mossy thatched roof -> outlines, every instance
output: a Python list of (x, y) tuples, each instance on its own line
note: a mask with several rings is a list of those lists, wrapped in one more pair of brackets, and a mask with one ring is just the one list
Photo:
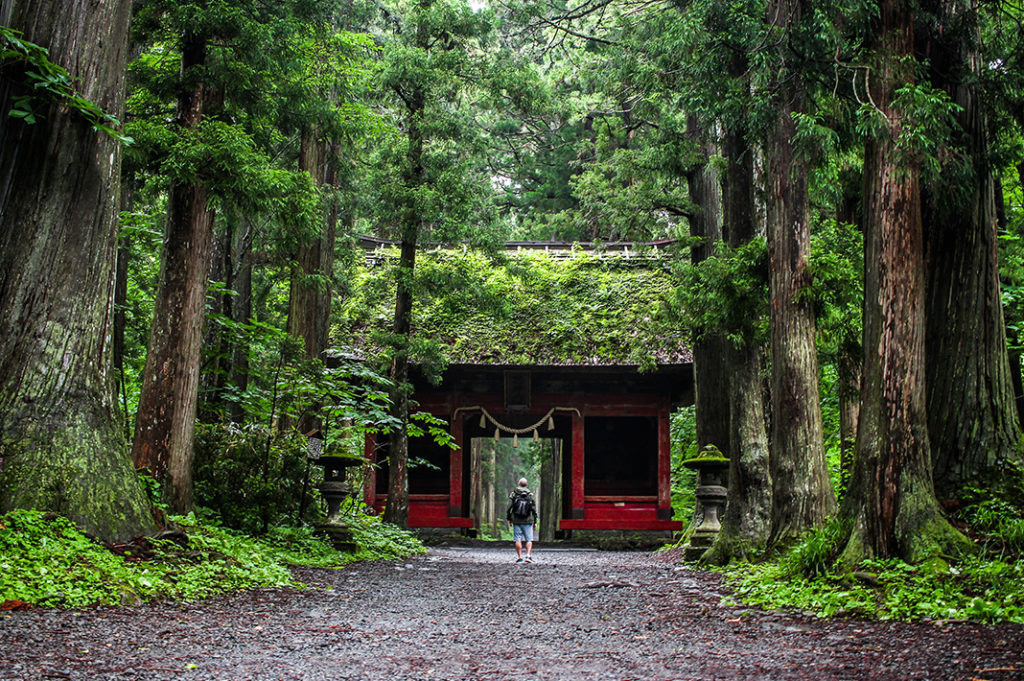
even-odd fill
[[(525, 251), (496, 258), (467, 249), (430, 251), (417, 256), (414, 310), (414, 337), (436, 341), (450, 364), (555, 365), (636, 365), (647, 369), (659, 364), (679, 364), (691, 361), (685, 330), (671, 318), (668, 302), (676, 285), (670, 270), (671, 257), (605, 257), (579, 250), (557, 256), (540, 251)], [(341, 327), (335, 329), (335, 339), (366, 348), (374, 344), (375, 333), (389, 331), (393, 321), (397, 257), (380, 257), (380, 252), (356, 270), (352, 293), (340, 308)]]

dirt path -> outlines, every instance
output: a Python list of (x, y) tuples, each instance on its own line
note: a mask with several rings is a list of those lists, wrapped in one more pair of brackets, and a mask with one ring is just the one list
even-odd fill
[(446, 548), (400, 563), (361, 564), (337, 571), (305, 570), (300, 575), (317, 589), (257, 591), (195, 604), (167, 604), (70, 612), (38, 610), (0, 616), (0, 679), (6, 681), (69, 679), (75, 681), (148, 680), (242, 681), (246, 680), (371, 681), (484, 679), (717, 680), (749, 679), (782, 680), (1024, 680), (1024, 626), (1001, 626), (870, 623), (854, 620), (822, 621), (718, 605), (723, 588), (715, 575), (679, 570), (671, 563), (646, 554), (585, 551), (537, 551), (535, 564), (513, 565), (509, 548)]

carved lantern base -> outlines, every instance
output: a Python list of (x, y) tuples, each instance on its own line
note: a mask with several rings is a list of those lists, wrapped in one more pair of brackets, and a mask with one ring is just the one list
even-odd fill
[(349, 553), (354, 552), (357, 548), (350, 529), (340, 511), (341, 505), (346, 498), (352, 496), (352, 487), (347, 481), (346, 473), (348, 468), (360, 464), (360, 460), (346, 457), (326, 456), (321, 458), (316, 462), (325, 468), (325, 478), (318, 488), (327, 505), (327, 516), (324, 522), (316, 526), (317, 530), (328, 537), (336, 550)]

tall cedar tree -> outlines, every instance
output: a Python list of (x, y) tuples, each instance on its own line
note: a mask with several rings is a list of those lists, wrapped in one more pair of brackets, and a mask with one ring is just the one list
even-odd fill
[[(329, 331), (333, 285), (334, 254), (338, 217), (336, 202), (332, 201), (325, 207), (322, 229), (319, 234), (307, 235), (297, 243), (290, 280), (288, 307), (287, 330), (290, 335), (303, 341), (303, 355), (307, 360), (322, 359), (329, 342)], [(317, 125), (305, 125), (302, 130), (299, 157), (299, 169), (308, 173), (315, 187), (329, 187), (335, 183), (334, 157), (337, 146), (322, 137)], [(308, 405), (296, 426), (300, 432), (307, 435), (322, 428), (321, 420), (316, 416), (318, 405)], [(283, 418), (279, 421), (284, 426), (287, 420)]]
[[(731, 371), (728, 387), (730, 422), (728, 499), (720, 533), (701, 560), (723, 565), (734, 558), (747, 558), (762, 550), (769, 536), (772, 504), (768, 435), (765, 428), (762, 344), (752, 337), (745, 336), (729, 345), (727, 363)], [(753, 151), (749, 144), (746, 127), (738, 120), (728, 124), (723, 140), (722, 149), (727, 165), (723, 186), (723, 219), (726, 242), (730, 247), (737, 248), (751, 241), (755, 235), (753, 193)], [(746, 70), (746, 59), (736, 55), (730, 64), (730, 75), (739, 78)]]
[[(7, 115), (15, 97), (32, 97), (33, 89), (17, 66), (8, 62), (0, 73), (0, 282), (0, 511), (28, 507), (61, 513), (104, 541), (119, 541), (155, 530), (149, 503), (128, 458), (123, 433), (117, 422), (111, 379), (112, 282), (117, 241), (121, 151), (119, 142), (98, 130), (62, 100), (39, 105), (34, 125)], [(22, 32), (24, 38), (49, 50), (49, 59), (66, 68), (84, 97), (117, 116), (122, 115), (130, 4), (127, 0), (102, 3), (4, 0), (0, 5), (0, 24)]]
[[(304, 351), (307, 358), (319, 358), (328, 345), (335, 241), (338, 217), (337, 207), (333, 203), (326, 208), (322, 233), (305, 238), (297, 247), (293, 274), (290, 283), (288, 319), (288, 333), (304, 340)], [(328, 187), (335, 183), (335, 172), (332, 161), (334, 146), (322, 139), (316, 126), (306, 126), (302, 132), (299, 165), (300, 169), (309, 174), (317, 186)]]
[[(726, 359), (729, 341), (720, 333), (709, 332), (698, 335), (693, 344), (696, 429), (698, 449), (702, 450), (711, 444), (724, 454), (729, 453), (729, 395), (722, 385), (728, 385), (729, 375)], [(694, 143), (703, 145), (701, 163), (687, 174), (688, 187), (694, 207), (689, 221), (691, 237), (700, 241), (691, 249), (691, 263), (697, 265), (713, 256), (716, 248), (723, 241), (722, 212), (722, 189), (719, 174), (709, 160), (718, 153), (717, 144), (703, 140), (708, 137), (695, 115), (688, 118), (688, 132)]]
[(490, 77), (487, 54), (477, 43), (490, 29), (490, 15), (486, 11), (474, 12), (463, 0), (417, 0), (407, 7), (405, 15), (389, 17), (396, 33), (384, 47), (381, 81), (395, 99), (401, 139), (394, 147), (401, 150), (401, 158), (385, 158), (382, 192), (388, 221), (396, 226), (401, 246), (397, 271), (390, 376), (394, 384), (391, 413), (394, 423), (389, 442), (389, 481), (385, 520), (403, 527), (408, 524), (408, 424), (411, 408), (408, 380), (415, 347), (413, 316), (416, 256), (420, 239), (429, 232), (441, 241), (467, 237), (467, 229), (486, 220), (489, 178), (481, 171), (482, 161), (472, 155), (478, 145), (473, 136), (479, 133), (471, 117), (474, 106), (465, 93)]
[[(392, 414), (398, 424), (393, 430), (390, 437), (388, 498), (384, 519), (401, 527), (408, 526), (409, 499), (408, 478), (408, 421), (410, 413), (409, 376), (409, 338), (412, 328), (413, 281), (419, 235), (423, 230), (422, 217), (414, 201), (410, 200), (404, 207), (401, 216), (400, 259), (397, 277), (396, 300), (393, 333), (398, 345), (392, 361), (390, 376), (394, 386)], [(406, 130), (407, 146), (404, 179), (405, 187), (413, 194), (426, 182), (423, 156), (424, 150), (424, 134), (423, 127), (426, 105), (426, 94), (422, 84), (414, 83), (400, 94), (406, 108)], [(430, 48), (430, 29), (426, 12), (429, 7), (429, 0), (422, 0), (419, 4), (413, 42), (414, 47), (425, 52)]]
[(959, 109), (955, 119), (950, 152), (955, 161), (947, 165), (944, 175), (925, 187), (924, 220), (927, 270), (926, 293), (926, 383), (928, 422), (936, 492), (940, 498), (962, 498), (966, 487), (989, 489), (1007, 481), (1007, 463), (1022, 461), (1016, 445), (1019, 434), (1007, 350), (997, 262), (995, 185), (987, 137), (986, 114), (978, 83), (982, 63), (976, 2), (926, 2), (924, 9), (932, 13), (917, 48), (927, 61), (931, 85), (946, 92)]
[[(136, 466), (161, 482), (165, 500), (171, 510), (180, 514), (192, 508), (192, 467), (201, 344), (205, 305), (206, 285), (213, 240), (214, 213), (208, 205), (208, 189), (200, 180), (172, 180), (168, 196), (168, 209), (154, 313), (137, 412), (132, 454)], [(203, 33), (186, 32), (181, 38), (181, 87), (177, 99), (175, 125), (184, 137), (194, 132), (202, 120), (209, 91), (203, 78), (209, 38)]]
[[(148, 138), (159, 141), (148, 161), (167, 185), (167, 219), (154, 312), (137, 413), (133, 455), (137, 466), (148, 471), (163, 484), (164, 497), (174, 511), (183, 512), (192, 506), (192, 460), (207, 282), (211, 272), (214, 221), (213, 200), (221, 207), (227, 222), (240, 215), (245, 235), (257, 217), (302, 230), (315, 220), (317, 194), (308, 174), (295, 171), (287, 143), (270, 151), (260, 144), (279, 117), (299, 61), (290, 48), (299, 29), (330, 11), (330, 3), (194, 2), (147, 1), (136, 3), (135, 27), (141, 39), (156, 46), (161, 58), (142, 58), (137, 65), (143, 102), (174, 98), (176, 114), (168, 129), (155, 132), (145, 127), (157, 125), (158, 113), (151, 110), (136, 123)], [(221, 249), (245, 260), (250, 246), (243, 237), (235, 247)], [(178, 74), (165, 71), (166, 53), (181, 55)], [(241, 262), (224, 265), (229, 270), (249, 266)]]
[(809, 174), (812, 161), (807, 150), (796, 148), (797, 129), (794, 117), (807, 113), (808, 94), (800, 69), (799, 56), (791, 53), (791, 46), (803, 42), (801, 33), (806, 32), (803, 0), (773, 0), (768, 3), (768, 44), (775, 46), (776, 65), (769, 84), (775, 117), (766, 145), (767, 225), (770, 268), (771, 399), (772, 411), (771, 445), (772, 513), (771, 543), (785, 543), (820, 525), (835, 511), (836, 503), (826, 465), (818, 384), (815, 313), (808, 292), (813, 282), (810, 269), (810, 213)]
[(867, 557), (897, 557), (916, 562), (938, 552), (954, 553), (970, 543), (946, 522), (933, 492), (925, 399), (925, 310), (924, 283), (925, 273), (919, 159), (897, 145), (905, 123), (903, 111), (893, 103), (897, 88), (913, 81), (914, 10), (899, 0), (884, 0), (869, 30), (868, 45), (872, 52), (870, 94), (881, 130), (866, 142), (864, 179), (865, 249), (864, 369), (857, 449), (850, 489), (844, 501), (843, 515), (850, 523), (851, 530), (839, 560), (850, 566)]

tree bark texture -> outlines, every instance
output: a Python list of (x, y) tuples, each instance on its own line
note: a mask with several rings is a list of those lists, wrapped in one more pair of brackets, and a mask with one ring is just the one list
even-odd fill
[[(810, 202), (808, 184), (810, 158), (793, 148), (797, 129), (792, 115), (806, 112), (806, 91), (799, 75), (785, 68), (769, 87), (774, 91), (776, 119), (767, 146), (767, 223), (770, 269), (771, 401), (772, 408), (771, 457), (772, 498), (773, 502), (771, 543), (785, 543), (820, 525), (835, 511), (836, 503), (826, 464), (819, 394), (815, 315), (807, 293), (813, 283), (809, 267), (810, 243)], [(769, 22), (777, 29), (782, 61), (789, 61), (788, 40), (784, 39), (801, 21), (799, 0), (774, 0), (768, 4)]]
[[(332, 287), (330, 283), (333, 271), (335, 238), (338, 215), (336, 208), (330, 207), (325, 214), (323, 232), (315, 238), (299, 246), (296, 258), (296, 270), (291, 279), (288, 322), (289, 333), (304, 340), (306, 358), (319, 358), (328, 345)], [(329, 151), (322, 141), (318, 140), (316, 128), (307, 128), (303, 133), (300, 154), (300, 168), (310, 174), (318, 187), (329, 186), (334, 183), (334, 174), (330, 167)]]
[[(768, 440), (764, 418), (761, 346), (753, 339), (745, 339), (730, 348), (728, 362), (731, 372), (729, 384), (730, 424), (728, 499), (721, 532), (701, 560), (723, 565), (733, 558), (745, 558), (763, 550), (769, 533), (772, 502)], [(723, 141), (723, 151), (727, 164), (727, 173), (723, 185), (723, 213), (724, 235), (728, 245), (735, 248), (748, 242), (755, 237), (753, 191), (753, 158), (743, 127), (731, 126), (726, 129)], [(734, 76), (746, 72), (745, 64), (734, 63), (729, 70)]]
[[(211, 314), (230, 316), (231, 295), (225, 292), (208, 296), (203, 332), (197, 408), (198, 421), (202, 423), (218, 423), (222, 418), (225, 408), (222, 397), (227, 381), (230, 369), (232, 333), (225, 331), (222, 325), (210, 321)], [(226, 290), (231, 288), (232, 255), (231, 246), (234, 228), (232, 219), (223, 220), (223, 227), (214, 233), (212, 241), (207, 281), (220, 282)]]
[(867, 557), (897, 557), (916, 562), (938, 552), (954, 551), (966, 541), (943, 518), (933, 491), (925, 398), (924, 253), (918, 161), (901, 153), (895, 144), (901, 131), (901, 113), (891, 104), (895, 88), (913, 78), (905, 57), (912, 52), (913, 12), (897, 0), (882, 2), (873, 42), (875, 53), (871, 95), (887, 125), (886, 134), (868, 141), (865, 151), (865, 293), (862, 403), (852, 484), (844, 504), (844, 515), (851, 523), (852, 531), (840, 560), (850, 566)]
[[(237, 401), (225, 399), (225, 390), (229, 385), (239, 394), (245, 393), (248, 384), (249, 360), (249, 342), (245, 335), (230, 331), (217, 324), (210, 324), (208, 313), (204, 330), (203, 351), (206, 356), (200, 372), (199, 403), (199, 421), (206, 423), (218, 422), (226, 418), (233, 423), (241, 423), (246, 417), (245, 406)], [(222, 283), (227, 292), (208, 298), (209, 312), (219, 313), (239, 326), (252, 323), (252, 268), (251, 247), (253, 228), (249, 220), (236, 214), (224, 215), (220, 230), (215, 230), (208, 280)]]
[[(31, 93), (18, 72), (8, 67), (0, 72), (0, 513), (16, 508), (33, 508), (61, 513), (104, 541), (120, 541), (156, 530), (151, 508), (131, 464), (117, 414), (112, 377), (113, 291), (121, 160), (120, 144), (59, 103), (37, 106), (38, 121), (32, 125), (7, 116), (13, 97)], [(122, 116), (130, 2), (0, 0), (2, 24), (23, 32), (25, 38), (48, 49), (50, 59), (68, 69), (82, 95), (118, 117)]]
[(940, 498), (961, 498), (965, 487), (990, 488), (1006, 480), (1007, 462), (1022, 462), (1016, 446), (1019, 433), (1006, 341), (998, 272), (995, 185), (989, 155), (986, 120), (976, 79), (983, 68), (977, 51), (980, 40), (971, 1), (933, 3), (942, 28), (937, 27), (922, 41), (932, 85), (945, 90), (960, 108), (953, 137), (954, 152), (970, 167), (965, 180), (959, 176), (927, 188), (924, 215), (927, 279), (926, 377), (928, 422), (936, 492)]
[[(288, 334), (303, 340), (305, 358), (310, 359), (321, 358), (329, 343), (329, 337), (335, 240), (338, 214), (332, 202), (324, 215), (323, 231), (319, 234), (298, 246), (290, 284), (288, 323)], [(308, 173), (317, 187), (331, 186), (335, 181), (331, 164), (329, 148), (318, 137), (317, 128), (310, 126), (303, 131), (300, 153), (300, 169)], [(299, 432), (306, 433), (321, 428), (321, 421), (318, 417), (319, 405), (312, 406), (298, 423)]]
[(854, 357), (844, 352), (838, 357), (838, 393), (840, 424), (840, 467), (846, 481), (852, 469), (855, 452), (860, 409), (859, 396), (861, 384), (861, 363)]
[(702, 558), (702, 562), (723, 565), (733, 559), (752, 560), (764, 549), (771, 527), (772, 499), (768, 439), (764, 424), (762, 364), (760, 349), (752, 344), (741, 347), (731, 346), (730, 358), (733, 374), (729, 386), (729, 398), (732, 403), (732, 424), (727, 505), (721, 523), (722, 527), (713, 544)]
[[(233, 231), (232, 246), (232, 279), (229, 287), (237, 294), (228, 301), (230, 318), (237, 324), (251, 324), (253, 320), (253, 267), (252, 244), (254, 228), (248, 218), (243, 217), (240, 226)], [(236, 341), (232, 343), (229, 382), (241, 394), (245, 393), (248, 387), (250, 350), (248, 344)], [(246, 417), (244, 406), (236, 402), (229, 404), (230, 419), (234, 423), (242, 423)]]
[[(214, 216), (207, 206), (207, 190), (201, 183), (174, 183), (169, 190), (167, 224), (161, 255), (161, 265), (146, 363), (144, 369), (132, 452), (136, 467), (146, 471), (162, 484), (164, 498), (172, 512), (183, 513), (192, 508), (192, 467), (199, 370), (207, 275), (212, 244)], [(176, 122), (182, 133), (195, 128), (202, 118), (205, 87), (201, 80), (179, 96)], [(182, 73), (187, 74), (205, 63), (206, 40), (197, 37), (184, 43), (182, 53)]]
[[(729, 398), (727, 386), (729, 378), (727, 361), (728, 353), (727, 340), (720, 334), (701, 334), (693, 343), (696, 426), (698, 451), (710, 445), (717, 447), (725, 456), (729, 454)], [(691, 236), (702, 240), (691, 249), (691, 261), (696, 265), (712, 256), (723, 238), (721, 181), (716, 170), (709, 162), (710, 157), (718, 152), (715, 144), (705, 143), (702, 165), (688, 176), (688, 187), (695, 210), (689, 221)], [(692, 115), (688, 122), (688, 134), (698, 142), (705, 134), (696, 118)]]

